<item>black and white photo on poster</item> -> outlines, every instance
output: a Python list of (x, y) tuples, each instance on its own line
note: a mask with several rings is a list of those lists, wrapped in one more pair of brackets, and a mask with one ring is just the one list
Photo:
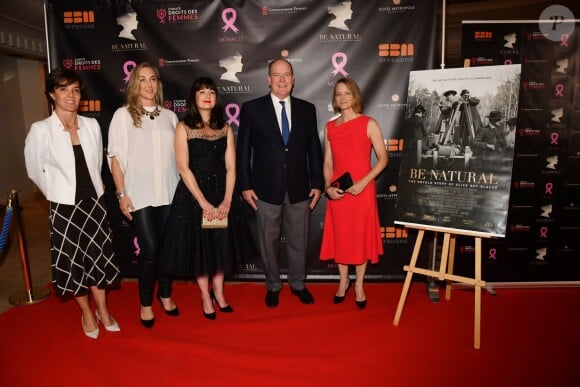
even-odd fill
[(453, 230), (471, 231), (501, 237), (505, 236), (514, 150), (514, 138), (513, 133), (517, 116), (521, 65), (502, 65), (485, 67), (416, 71), (410, 72), (406, 116), (404, 123), (404, 145), (399, 177), (395, 223), (414, 225), (428, 225)]

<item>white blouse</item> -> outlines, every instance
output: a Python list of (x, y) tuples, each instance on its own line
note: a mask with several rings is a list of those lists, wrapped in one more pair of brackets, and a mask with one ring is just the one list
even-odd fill
[(142, 117), (141, 128), (136, 128), (126, 107), (120, 107), (114, 114), (109, 127), (109, 132), (107, 153), (110, 168), (112, 156), (117, 158), (124, 176), (124, 191), (130, 198), (135, 209), (138, 210), (150, 206), (155, 207), (170, 204), (172, 200), (179, 178), (175, 160), (174, 147), (174, 132), (178, 119), (175, 113), (162, 107), (160, 115), (151, 120), (147, 115)]

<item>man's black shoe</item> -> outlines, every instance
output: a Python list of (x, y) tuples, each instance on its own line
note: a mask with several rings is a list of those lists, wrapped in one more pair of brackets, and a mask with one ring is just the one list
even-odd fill
[(267, 293), (265, 299), (266, 306), (272, 308), (277, 307), (279, 303), (279, 291), (267, 291)]
[(291, 289), (291, 293), (299, 298), (302, 303), (307, 304), (313, 304), (314, 302), (313, 296), (311, 294), (306, 288), (304, 288), (300, 290)]

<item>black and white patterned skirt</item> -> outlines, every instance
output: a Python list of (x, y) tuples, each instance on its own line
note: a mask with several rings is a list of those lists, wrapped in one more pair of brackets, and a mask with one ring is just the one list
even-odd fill
[(81, 296), (89, 293), (89, 287), (94, 286), (101, 289), (118, 284), (121, 278), (118, 263), (113, 251), (111, 235), (104, 202), (104, 195), (100, 199), (94, 198), (80, 201), (74, 205), (67, 205), (51, 202), (49, 217), (50, 229), (53, 289), (57, 294), (62, 295), (69, 293), (75, 296)]

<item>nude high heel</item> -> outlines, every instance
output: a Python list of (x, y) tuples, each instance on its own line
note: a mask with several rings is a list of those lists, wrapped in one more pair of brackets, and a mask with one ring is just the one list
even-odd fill
[(86, 331), (84, 328), (84, 316), (82, 316), (81, 319), (81, 326), (85, 335), (86, 336), (92, 339), (97, 339), (99, 335), (99, 328), (96, 329), (92, 331)]
[(95, 310), (95, 315), (98, 323), (102, 323), (106, 331), (111, 332), (118, 332), (120, 331), (120, 327), (116, 321), (111, 317), (111, 319), (114, 321), (111, 325), (107, 326), (106, 327), (100, 317), (97, 310)]

